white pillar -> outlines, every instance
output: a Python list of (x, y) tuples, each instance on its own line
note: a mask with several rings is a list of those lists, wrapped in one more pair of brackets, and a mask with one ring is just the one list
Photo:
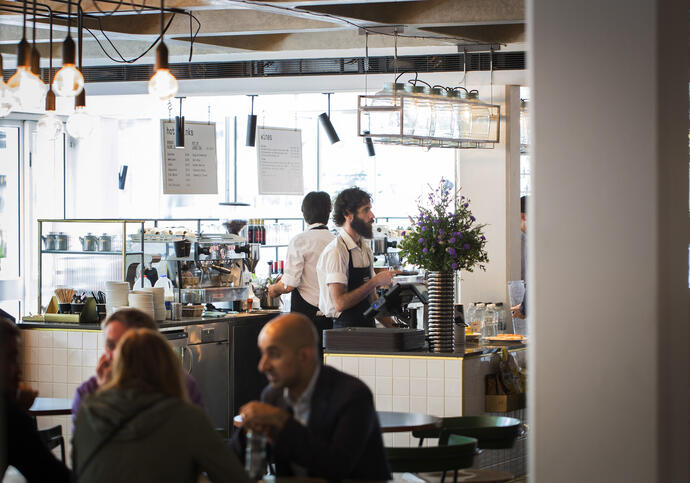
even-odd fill
[(533, 194), (529, 211), (529, 305), (531, 328), (529, 367), (530, 473), (534, 482), (688, 482), (688, 443), (688, 225), (688, 55), (687, 2), (658, 0), (598, 1), (532, 0), (528, 5), (533, 137)]

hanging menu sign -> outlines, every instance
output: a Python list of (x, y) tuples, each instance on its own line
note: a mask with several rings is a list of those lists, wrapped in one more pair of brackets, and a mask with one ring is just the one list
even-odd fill
[(259, 194), (266, 195), (302, 195), (304, 191), (301, 130), (281, 128), (257, 127), (257, 150)]
[(161, 135), (164, 194), (218, 194), (217, 173), (216, 130), (216, 123), (206, 123), (189, 121), (185, 122), (184, 148), (175, 148), (175, 121), (161, 120)]

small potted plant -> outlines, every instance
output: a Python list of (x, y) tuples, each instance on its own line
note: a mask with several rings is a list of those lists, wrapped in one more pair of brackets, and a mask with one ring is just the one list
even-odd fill
[(478, 224), (469, 207), (471, 201), (454, 190), (450, 182), (442, 178), (437, 188), (431, 190), (426, 200), (418, 200), (418, 215), (410, 218), (411, 226), (403, 232), (403, 238), (398, 245), (402, 256), (410, 263), (427, 271), (428, 297), (429, 336), (432, 343), (432, 351), (445, 352), (454, 350), (453, 323), (455, 292), (455, 273), (461, 270), (472, 272), (476, 266), (483, 271), (488, 260), (486, 249), (486, 238), (483, 233), (484, 224)]

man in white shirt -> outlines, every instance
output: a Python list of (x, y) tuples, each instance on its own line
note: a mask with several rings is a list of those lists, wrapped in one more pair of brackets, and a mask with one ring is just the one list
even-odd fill
[(302, 204), (302, 212), (307, 225), (306, 230), (296, 236), (289, 242), (284, 273), (278, 282), (268, 287), (268, 294), (272, 297), (277, 297), (282, 294), (291, 292), (291, 312), (298, 312), (303, 314), (313, 321), (321, 338), (323, 330), (332, 328), (332, 322), (321, 315), (317, 316), (319, 300), (319, 285), (316, 270), (316, 264), (323, 250), (335, 237), (328, 229), (327, 225), (331, 210), (331, 199), (328, 193), (320, 191), (307, 193)]
[[(398, 272), (386, 270), (375, 274), (373, 267), (374, 257), (370, 247), (362, 240), (373, 238), (373, 225), (375, 218), (372, 209), (370, 194), (356, 187), (343, 190), (334, 201), (333, 218), (337, 226), (342, 227), (340, 234), (325, 248), (317, 264), (317, 270), (320, 289), (319, 306), (324, 315), (333, 319), (334, 328), (353, 327), (375, 327), (375, 320), (365, 318), (364, 314), (374, 298), (377, 287), (390, 285), (393, 277)], [(387, 327), (391, 327), (393, 323), (390, 317), (382, 317), (378, 320)]]

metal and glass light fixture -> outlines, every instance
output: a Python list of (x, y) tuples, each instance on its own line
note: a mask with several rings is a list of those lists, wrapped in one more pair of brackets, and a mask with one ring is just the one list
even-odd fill
[(249, 95), (251, 98), (251, 112), (248, 116), (247, 121), (246, 146), (251, 147), (255, 147), (256, 135), (257, 121), (257, 117), (254, 113), (254, 99), (258, 95)]
[(66, 126), (67, 132), (73, 137), (79, 139), (87, 138), (93, 131), (94, 127), (94, 118), (86, 111), (85, 90), (83, 89), (75, 98), (75, 110), (68, 118)]
[(3, 63), (2, 56), (0, 53), (0, 117), (5, 117), (15, 108), (17, 101), (11, 89), (7, 85), (4, 81), (3, 72)]
[(322, 126), (326, 132), (326, 133), (332, 145), (340, 141), (336, 131), (330, 120), (330, 103), (331, 93), (324, 93), (328, 99), (328, 111), (323, 113), (318, 116)]
[(148, 86), (149, 93), (162, 100), (166, 100), (172, 98), (178, 92), (178, 81), (170, 72), (168, 60), (168, 50), (163, 40), (164, 36), (164, 0), (161, 0), (161, 4), (160, 21), (161, 25), (160, 42), (156, 50), (156, 55), (155, 70), (154, 74), (149, 81)]
[(7, 85), (12, 91), (14, 96), (17, 100), (19, 106), (24, 109), (29, 109), (37, 106), (40, 107), (45, 91), (45, 85), (40, 78), (32, 72), (32, 58), (31, 47), (27, 40), (25, 35), (26, 25), (26, 0), (23, 9), (23, 33), (22, 38), (17, 47), (17, 68), (15, 73), (8, 81)]
[(38, 127), (39, 135), (49, 140), (54, 140), (62, 133), (63, 125), (62, 121), (56, 116), (56, 97), (52, 87), (52, 55), (53, 39), (52, 35), (53, 17), (51, 12), (50, 17), (50, 36), (49, 47), (50, 51), (49, 60), (49, 89), (46, 95), (46, 99), (45, 106), (46, 114), (38, 120)]
[(62, 67), (56, 74), (52, 84), (55, 93), (63, 97), (75, 97), (82, 92), (84, 85), (84, 79), (82, 73), (76, 66), (76, 51), (74, 42), (71, 36), (71, 1), (68, 1), (68, 14), (67, 25), (68, 27), (67, 36), (64, 41), (62, 49)]
[(186, 97), (181, 96), (179, 97), (175, 97), (179, 99), (179, 116), (175, 116), (175, 148), (182, 149), (185, 147), (184, 119), (184, 116), (182, 116), (182, 100)]

